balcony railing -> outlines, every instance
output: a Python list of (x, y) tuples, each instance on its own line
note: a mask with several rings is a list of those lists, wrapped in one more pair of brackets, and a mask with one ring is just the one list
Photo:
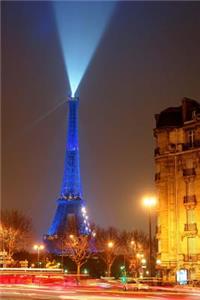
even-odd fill
[(156, 228), (156, 233), (161, 233), (161, 225), (157, 225)]
[(184, 143), (183, 146), (183, 150), (189, 150), (195, 148), (199, 148), (200, 146), (200, 140), (196, 140), (192, 143)]
[[(168, 151), (166, 152), (177, 152), (189, 150), (197, 148), (200, 148), (200, 140), (196, 140), (192, 143), (188, 143), (176, 144), (169, 144)], [(156, 147), (158, 148), (155, 148), (154, 153), (155, 156), (161, 155), (161, 151), (160, 147)], [(163, 153), (163, 148), (162, 151)]]
[(161, 234), (161, 225), (157, 226), (156, 227), (156, 238), (159, 239)]
[(184, 262), (197, 262), (198, 260), (198, 255), (196, 254), (191, 254), (189, 255), (184, 255)]
[(189, 196), (184, 196), (184, 200), (183, 201), (185, 206), (188, 207), (192, 207), (196, 206), (197, 202), (196, 195), (187, 195)]
[(155, 174), (155, 181), (159, 181), (160, 179), (160, 172), (156, 173)]
[(184, 224), (184, 231), (188, 232), (192, 232), (196, 233), (197, 231), (197, 224), (196, 223), (192, 223), (190, 224)]
[(158, 146), (156, 149), (155, 147), (154, 154), (155, 156), (160, 155), (160, 148)]
[(188, 169), (183, 169), (183, 176), (195, 176), (196, 175), (195, 168), (186, 168)]

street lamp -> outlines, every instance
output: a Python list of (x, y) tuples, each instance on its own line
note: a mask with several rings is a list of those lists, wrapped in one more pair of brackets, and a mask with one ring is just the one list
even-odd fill
[(156, 197), (152, 196), (150, 197), (145, 197), (143, 200), (143, 204), (146, 208), (147, 206), (149, 217), (149, 272), (150, 278), (152, 275), (152, 242), (151, 225), (151, 216), (152, 208), (156, 206), (157, 202), (157, 201)]
[(39, 260), (40, 250), (43, 250), (44, 249), (44, 245), (39, 245), (35, 244), (33, 247), (33, 249), (37, 251), (37, 262), (39, 268)]
[(160, 265), (161, 264), (161, 260), (159, 259), (157, 259), (156, 262), (157, 265)]
[(106, 252), (106, 259), (107, 263), (106, 261), (107, 267), (107, 269), (108, 267), (107, 272), (109, 278), (111, 273), (111, 268), (113, 260), (113, 253), (112, 249), (114, 245), (114, 242), (110, 241), (108, 241), (107, 244), (108, 250)]
[(113, 248), (114, 244), (112, 241), (109, 241), (108, 244), (108, 248)]
[(141, 262), (144, 266), (146, 264), (146, 260), (147, 259), (143, 258), (142, 257)]

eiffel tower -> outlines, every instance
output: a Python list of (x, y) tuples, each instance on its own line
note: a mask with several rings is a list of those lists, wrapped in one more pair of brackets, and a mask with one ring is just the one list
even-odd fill
[(88, 235), (91, 231), (86, 210), (85, 204), (85, 200), (83, 199), (81, 183), (80, 168), (79, 142), (78, 139), (78, 115), (79, 97), (69, 97), (68, 102), (68, 126), (67, 139), (63, 179), (62, 186), (59, 199), (57, 201), (57, 207), (55, 215), (52, 223), (48, 231), (48, 234), (43, 238), (48, 250), (51, 252), (60, 254), (58, 253), (62, 250), (58, 246), (59, 240), (67, 234)]

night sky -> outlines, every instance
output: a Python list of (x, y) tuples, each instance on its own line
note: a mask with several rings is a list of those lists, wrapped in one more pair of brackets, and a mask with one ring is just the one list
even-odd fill
[[(116, 6), (111, 19), (79, 88), (80, 98), (80, 139), (81, 171), (84, 195), (87, 202), (90, 219), (102, 226), (113, 225), (121, 229), (131, 229), (135, 228), (147, 230), (146, 212), (141, 204), (141, 198), (145, 193), (154, 192), (154, 150), (153, 129), (155, 125), (154, 115), (167, 107), (179, 105), (184, 96), (200, 100), (200, 2), (119, 2)], [(2, 133), (3, 137), (2, 158), (2, 200), (3, 208), (17, 208), (32, 217), (38, 240), (48, 229), (56, 210), (56, 200), (59, 196), (63, 174), (67, 117), (67, 104), (60, 105), (57, 110), (45, 117), (46, 113), (62, 101), (69, 91), (52, 5), (47, 2), (13, 2), (7, 1), (2, 4)]]

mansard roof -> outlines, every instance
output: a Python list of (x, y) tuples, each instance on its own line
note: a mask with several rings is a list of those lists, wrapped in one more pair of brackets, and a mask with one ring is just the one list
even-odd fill
[(185, 98), (182, 99), (182, 103), (181, 106), (175, 107), (170, 107), (160, 112), (159, 114), (155, 115), (156, 123), (156, 128), (179, 127), (183, 126), (185, 122), (192, 120), (194, 116), (194, 113), (199, 114), (200, 112), (200, 103), (195, 100), (191, 99), (185, 97)]

